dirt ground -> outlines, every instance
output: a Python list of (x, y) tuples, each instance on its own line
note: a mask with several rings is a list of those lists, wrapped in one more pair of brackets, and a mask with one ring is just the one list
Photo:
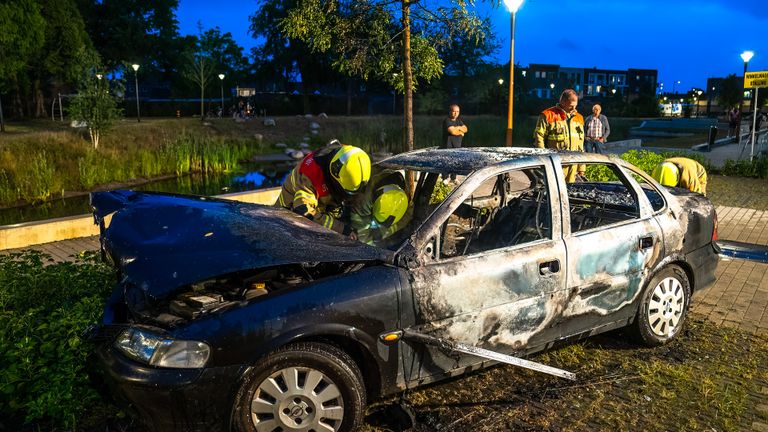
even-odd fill
[[(693, 315), (681, 337), (666, 346), (650, 349), (631, 344), (622, 332), (613, 332), (537, 356), (534, 360), (569, 370), (579, 375), (576, 383), (509, 366), (498, 366), (468, 376), (407, 393), (405, 397), (415, 411), (417, 423), (412, 430), (420, 432), (447, 431), (658, 431), (676, 430), (697, 431), (749, 431), (754, 421), (766, 423), (768, 412), (758, 410), (768, 399), (768, 339), (706, 323), (700, 318)], [(369, 410), (365, 432), (403, 431), (392, 408), (396, 400), (392, 399), (372, 406)]]

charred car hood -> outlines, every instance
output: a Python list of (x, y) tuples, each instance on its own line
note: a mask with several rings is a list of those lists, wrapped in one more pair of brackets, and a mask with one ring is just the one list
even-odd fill
[[(285, 209), (211, 198), (119, 190), (91, 194), (91, 202), (96, 223), (100, 224), (102, 246), (105, 252), (128, 279), (154, 298), (164, 297), (181, 286), (220, 275), (251, 269), (310, 262), (363, 261), (390, 261), (391, 252), (351, 240)], [(111, 221), (106, 229), (104, 218), (113, 213)]]

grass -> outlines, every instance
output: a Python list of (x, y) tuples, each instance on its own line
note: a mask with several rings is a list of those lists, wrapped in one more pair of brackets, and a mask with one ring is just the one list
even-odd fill
[(748, 208), (757, 210), (768, 211), (768, 181), (764, 179), (759, 179), (740, 177), (733, 177), (718, 175), (713, 175), (708, 178), (708, 183), (707, 187), (708, 197), (714, 204), (732, 207), (737, 207)]
[[(768, 339), (732, 329), (721, 328), (694, 317), (678, 339), (665, 346), (649, 349), (625, 342), (625, 334), (615, 332), (537, 356), (533, 360), (575, 372), (579, 376), (576, 383), (566, 382), (553, 377), (510, 366), (500, 366), (438, 385), (411, 392), (407, 397), (415, 409), (420, 426), (417, 430), (487, 431), (510, 430), (562, 431), (669, 430), (704, 431), (719, 430), (732, 431), (749, 430), (754, 419), (762, 418), (754, 407), (754, 399), (759, 400), (762, 387), (768, 383), (768, 371), (762, 366), (768, 362)], [(364, 430), (369, 432), (398, 430), (390, 419), (382, 415), (391, 401), (386, 401), (369, 409), (368, 424)]]
[(189, 173), (225, 172), (234, 168), (239, 160), (247, 159), (258, 151), (258, 141), (245, 139), (229, 130), (221, 132), (194, 119), (161, 119), (135, 123), (124, 120), (113, 133), (104, 137), (101, 148), (97, 150), (92, 149), (80, 133), (73, 130), (59, 130), (61, 125), (48, 123), (51, 130), (44, 130), (45, 123), (35, 122), (11, 128), (11, 133), (0, 137), (0, 207), (25, 202), (37, 202), (75, 191), (88, 191), (100, 186), (143, 178), (151, 178), (170, 175), (180, 176)]

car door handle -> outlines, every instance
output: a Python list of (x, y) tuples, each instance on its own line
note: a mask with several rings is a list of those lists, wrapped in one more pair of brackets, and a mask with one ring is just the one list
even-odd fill
[(639, 246), (641, 250), (648, 249), (654, 246), (654, 238), (651, 236), (647, 236), (645, 237), (641, 237), (639, 241)]
[(539, 263), (539, 271), (540, 275), (546, 276), (555, 273), (559, 272), (560, 268), (560, 261), (556, 259), (555, 260)]

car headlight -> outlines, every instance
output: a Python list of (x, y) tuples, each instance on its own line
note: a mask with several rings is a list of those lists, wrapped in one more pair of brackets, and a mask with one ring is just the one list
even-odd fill
[(115, 347), (127, 356), (133, 359), (153, 366), (169, 368), (200, 368), (204, 366), (210, 356), (210, 348), (204, 342), (169, 339), (144, 330), (130, 328), (123, 331), (118, 337), (114, 344)]

